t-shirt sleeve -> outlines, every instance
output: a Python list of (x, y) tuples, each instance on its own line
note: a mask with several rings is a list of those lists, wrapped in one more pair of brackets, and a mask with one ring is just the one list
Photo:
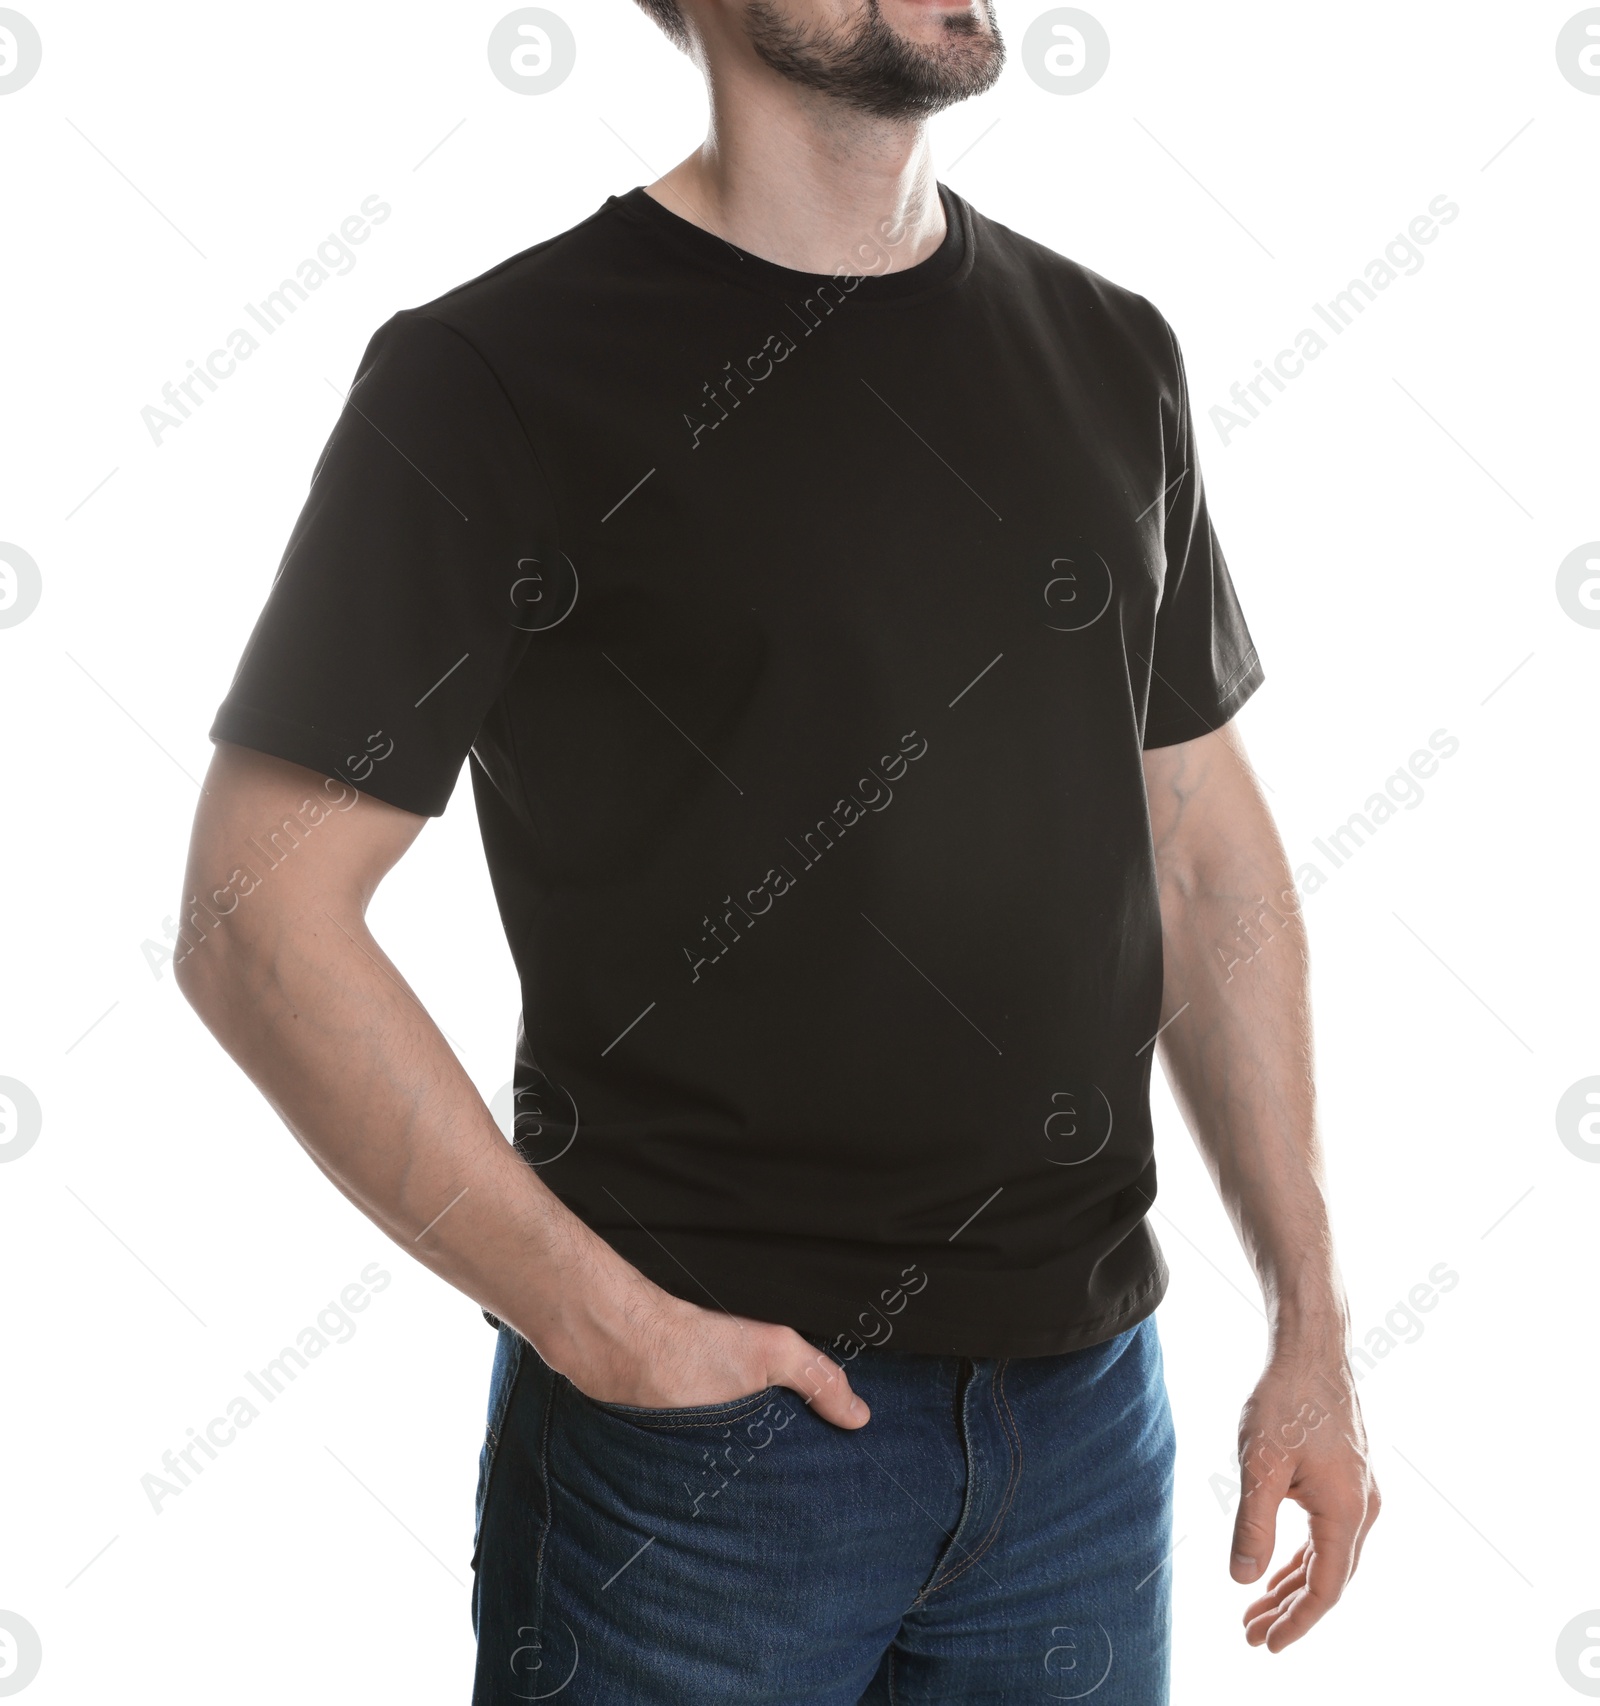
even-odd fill
[(484, 719), (520, 662), (530, 636), (517, 590), (555, 545), (545, 489), (520, 421), (491, 369), (464, 336), (422, 311), (392, 317), (373, 337), (321, 456), (271, 589), (209, 734), (343, 779), (396, 806), (424, 816), (442, 814)]
[(1175, 370), (1175, 398), (1169, 421), (1167, 487), (1164, 497), (1165, 576), (1155, 627), (1143, 744), (1145, 750), (1192, 740), (1227, 723), (1265, 678), (1209, 514), (1197, 455), (1185, 365), (1176, 339), (1166, 327)]

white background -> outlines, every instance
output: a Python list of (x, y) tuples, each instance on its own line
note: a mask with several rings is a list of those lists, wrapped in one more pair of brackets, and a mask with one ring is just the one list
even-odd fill
[[(37, 559), (44, 596), (30, 619), (0, 632), (7, 859), (0, 1074), (26, 1082), (44, 1108), (40, 1140), (0, 1171), (1, 1604), (40, 1631), (45, 1659), (29, 1700), (442, 1701), (468, 1696), (471, 1507), (493, 1335), (470, 1304), (406, 1258), (331, 1190), (145, 955), (174, 907), (209, 727), (367, 337), (380, 322), (570, 224), (689, 153), (704, 123), (699, 79), (627, 0), (553, 0), (579, 39), (576, 71), (554, 92), (519, 97), (491, 77), (484, 46), (504, 4), (29, 4), (45, 58), (31, 85), (0, 100), (4, 318), (0, 534)], [(1040, 6), (1000, 0), (1013, 61), (994, 92), (935, 121), (940, 175), (981, 209), (1154, 299), (1185, 343), (1213, 511), (1268, 677), (1240, 720), (1296, 865), (1314, 857), (1331, 876), (1310, 899), (1323, 1120), (1357, 1343), (1441, 1261), (1460, 1282), (1361, 1382), (1386, 1508), (1346, 1602), (1303, 1644), (1276, 1658), (1245, 1647), (1218, 1491), (1264, 1339), (1254, 1284), (1163, 1086), (1157, 1085), (1162, 1237), (1175, 1277), (1160, 1317), (1178, 1433), (1175, 1700), (1555, 1702), (1578, 1697), (1556, 1670), (1557, 1633), (1600, 1600), (1594, 1483), (1594, 1221), (1600, 1171), (1558, 1141), (1554, 1108), (1573, 1082), (1596, 1073), (1594, 691), (1600, 632), (1568, 617), (1554, 593), (1557, 563), (1597, 536), (1594, 186), (1600, 105), (1558, 75), (1554, 42), (1571, 4), (1095, 4), (1113, 45), (1105, 79), (1070, 98), (1037, 87), (1017, 51)], [(516, 996), (464, 786), (379, 896), (374, 925), (490, 1097), (510, 1075)], [(394, 1281), (338, 1344), (157, 1516), (139, 1482), (374, 1259)], [(1225, 447), (1203, 416), (1442, 193), (1461, 215), (1270, 409)], [(357, 256), (158, 448), (139, 415), (371, 194), (394, 208)], [(1441, 727), (1461, 745), (1407, 808), (1337, 871), (1313, 849)]]

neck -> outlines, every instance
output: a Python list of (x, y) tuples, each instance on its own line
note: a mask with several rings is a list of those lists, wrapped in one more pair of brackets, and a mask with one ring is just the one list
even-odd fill
[(832, 97), (792, 84), (749, 55), (730, 55), (708, 75), (712, 111), (707, 138), (695, 152), (646, 189), (669, 210), (751, 253), (780, 265), (814, 273), (899, 271), (919, 263), (940, 246), (947, 228), (923, 121), (888, 121), (846, 107)]

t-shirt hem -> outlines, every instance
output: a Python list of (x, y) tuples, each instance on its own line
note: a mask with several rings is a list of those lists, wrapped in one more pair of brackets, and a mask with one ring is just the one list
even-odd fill
[(1202, 736), (1226, 725), (1265, 681), (1264, 669), (1257, 655), (1253, 653), (1245, 671), (1213, 706), (1204, 711), (1192, 710), (1188, 716), (1179, 720), (1170, 720), (1154, 727), (1147, 724), (1142, 745), (1144, 750), (1182, 743)]
[[(994, 1320), (946, 1320), (936, 1325), (924, 1321), (914, 1335), (897, 1334), (883, 1346), (911, 1354), (1023, 1359), (1061, 1355), (1100, 1344), (1135, 1327), (1154, 1313), (1166, 1295), (1170, 1277), (1164, 1262), (1159, 1262), (1118, 1308), (1089, 1321), (1020, 1327), (1014, 1323), (998, 1331)], [(808, 1324), (809, 1310), (802, 1306), (784, 1313), (785, 1323), (822, 1349), (839, 1336), (822, 1325)], [(503, 1324), (489, 1309), (480, 1310), (485, 1321), (497, 1331)]]
[(396, 807), (423, 816), (442, 816), (454, 789), (455, 776), (444, 789), (383, 772), (376, 764), (371, 776), (358, 782), (342, 768), (351, 752), (362, 750), (364, 742), (316, 725), (297, 722), (261, 708), (229, 700), (220, 707), (208, 735), (213, 742), (224, 741), (291, 762), (333, 778)]
[[(1155, 1311), (1165, 1295), (1169, 1276), (1163, 1263), (1151, 1271), (1117, 1308), (1087, 1321), (1022, 1322), (995, 1317), (944, 1317), (940, 1322), (906, 1320), (885, 1347), (917, 1354), (939, 1354), (989, 1358), (1023, 1358), (1060, 1355), (1102, 1343), (1133, 1327)], [(822, 1339), (829, 1335), (825, 1325), (808, 1325), (802, 1317), (791, 1324), (804, 1335)], [(908, 1318), (915, 1301), (905, 1310)]]

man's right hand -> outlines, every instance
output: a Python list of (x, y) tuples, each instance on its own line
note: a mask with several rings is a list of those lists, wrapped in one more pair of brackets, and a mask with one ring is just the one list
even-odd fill
[(548, 1363), (587, 1396), (598, 1401), (650, 1408), (685, 1408), (723, 1403), (779, 1385), (795, 1391), (824, 1419), (847, 1430), (864, 1426), (871, 1414), (839, 1364), (788, 1327), (703, 1308), (664, 1292), (601, 1245), (611, 1259), (605, 1281), (569, 1300), (561, 1330), (536, 1347)]

